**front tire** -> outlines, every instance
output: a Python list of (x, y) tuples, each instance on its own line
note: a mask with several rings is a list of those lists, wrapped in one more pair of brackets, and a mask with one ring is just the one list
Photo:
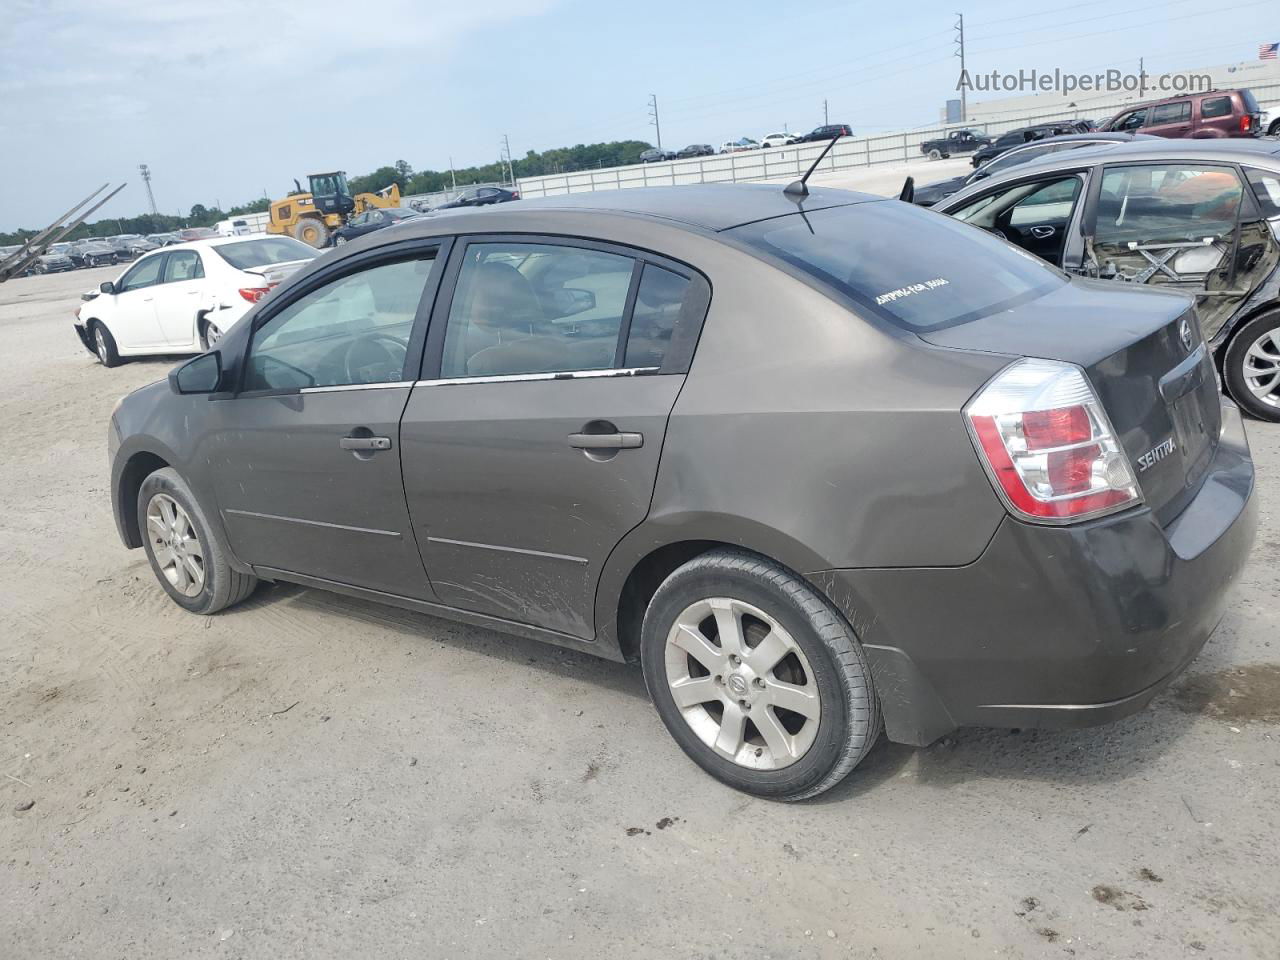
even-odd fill
[(793, 573), (754, 554), (726, 548), (699, 556), (673, 572), (657, 590), (644, 616), (641, 639), (642, 664), (648, 690), (663, 723), (686, 754), (712, 776), (741, 791), (774, 800), (797, 801), (821, 794), (842, 780), (869, 752), (880, 732), (879, 706), (866, 658), (848, 623), (813, 587)]
[(293, 230), (294, 238), (315, 248), (320, 249), (326, 246), (329, 236), (329, 230), (326, 224), (315, 217), (305, 217), (296, 223)]
[(941, 159), (943, 155), (941, 151), (935, 148), (930, 150), (928, 154), (928, 158), (935, 161)]
[(96, 353), (100, 362), (104, 367), (111, 368), (118, 366), (122, 362), (117, 350), (116, 344), (112, 335), (105, 325), (100, 321), (94, 320), (93, 325), (93, 334)]
[(173, 468), (164, 468), (149, 475), (142, 483), (136, 502), (139, 530), (152, 569), (162, 587), (177, 604), (192, 613), (208, 615), (240, 602), (251, 594), (258, 582), (255, 576), (237, 571), (228, 563), (226, 554), (185, 481)]
[(1239, 405), (1256, 417), (1273, 422), (1280, 422), (1280, 311), (1273, 311), (1255, 318), (1236, 331), (1229, 344), (1223, 362), (1224, 377), (1229, 392)]

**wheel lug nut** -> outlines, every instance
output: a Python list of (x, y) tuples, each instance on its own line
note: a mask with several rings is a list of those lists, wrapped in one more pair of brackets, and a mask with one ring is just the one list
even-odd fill
[(756, 688), (760, 689), (764, 689), (766, 685), (763, 678), (758, 677), (753, 680), (753, 684)]
[(723, 684), (723, 677), (720, 675), (716, 675), (714, 678), (714, 682), (717, 684)]

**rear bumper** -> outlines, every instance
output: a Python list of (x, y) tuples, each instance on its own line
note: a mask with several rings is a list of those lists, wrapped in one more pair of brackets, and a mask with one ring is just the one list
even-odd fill
[(1252, 545), (1256, 524), (1253, 467), (1239, 410), (1224, 401), (1222, 438), (1214, 463), (1195, 499), (1165, 528), (1144, 508), (1072, 527), (1042, 527), (1005, 518), (981, 557), (970, 565), (952, 568), (827, 571), (812, 577), (843, 610), (864, 643), (881, 697), (890, 739), (924, 745), (962, 725), (1072, 728), (1110, 722), (1140, 710), (1194, 660), (1220, 619)]

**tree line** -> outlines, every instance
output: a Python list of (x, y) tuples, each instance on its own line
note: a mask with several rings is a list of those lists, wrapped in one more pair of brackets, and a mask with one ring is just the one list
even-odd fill
[[(509, 179), (507, 164), (501, 160), (486, 164), (451, 170), (414, 170), (405, 160), (348, 179), (352, 193), (377, 192), (397, 183), (403, 195), (435, 193), (471, 184), (504, 182)], [(511, 170), (516, 178), (570, 172), (637, 163), (641, 152), (651, 148), (651, 144), (637, 139), (550, 149), (542, 152), (528, 151), (524, 157), (511, 160)], [(270, 202), (264, 197), (226, 210), (195, 204), (188, 215), (144, 214), (132, 217), (115, 217), (81, 225), (64, 239), (75, 240), (121, 234), (148, 234), (166, 232), (188, 227), (209, 227), (224, 219), (242, 214), (267, 212)], [(0, 233), (0, 246), (23, 243), (39, 230), (23, 228), (10, 233)]]

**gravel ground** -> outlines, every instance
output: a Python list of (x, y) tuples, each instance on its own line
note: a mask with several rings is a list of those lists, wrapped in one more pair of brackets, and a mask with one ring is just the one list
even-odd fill
[(967, 730), (923, 750), (881, 743), (845, 783), (817, 802), (785, 807), (723, 789), (682, 756), (648, 704), (639, 670), (464, 626), (290, 586), (265, 587), (243, 606), (211, 619), (187, 616), (156, 585), (141, 553), (120, 546), (107, 504), (105, 446), (108, 415), (117, 396), (164, 374), (173, 358), (103, 369), (78, 345), (70, 326), (77, 293), (110, 274), (90, 271), (0, 285), (0, 410), (8, 438), (0, 469), (0, 953), (14, 958), (615, 957), (711, 958), (910, 957), (1268, 958), (1279, 956), (1280, 626), (1277, 579), (1280, 427), (1250, 422), (1262, 501), (1260, 536), (1230, 612), (1186, 679), (1138, 716), (1103, 729), (1065, 734)]

